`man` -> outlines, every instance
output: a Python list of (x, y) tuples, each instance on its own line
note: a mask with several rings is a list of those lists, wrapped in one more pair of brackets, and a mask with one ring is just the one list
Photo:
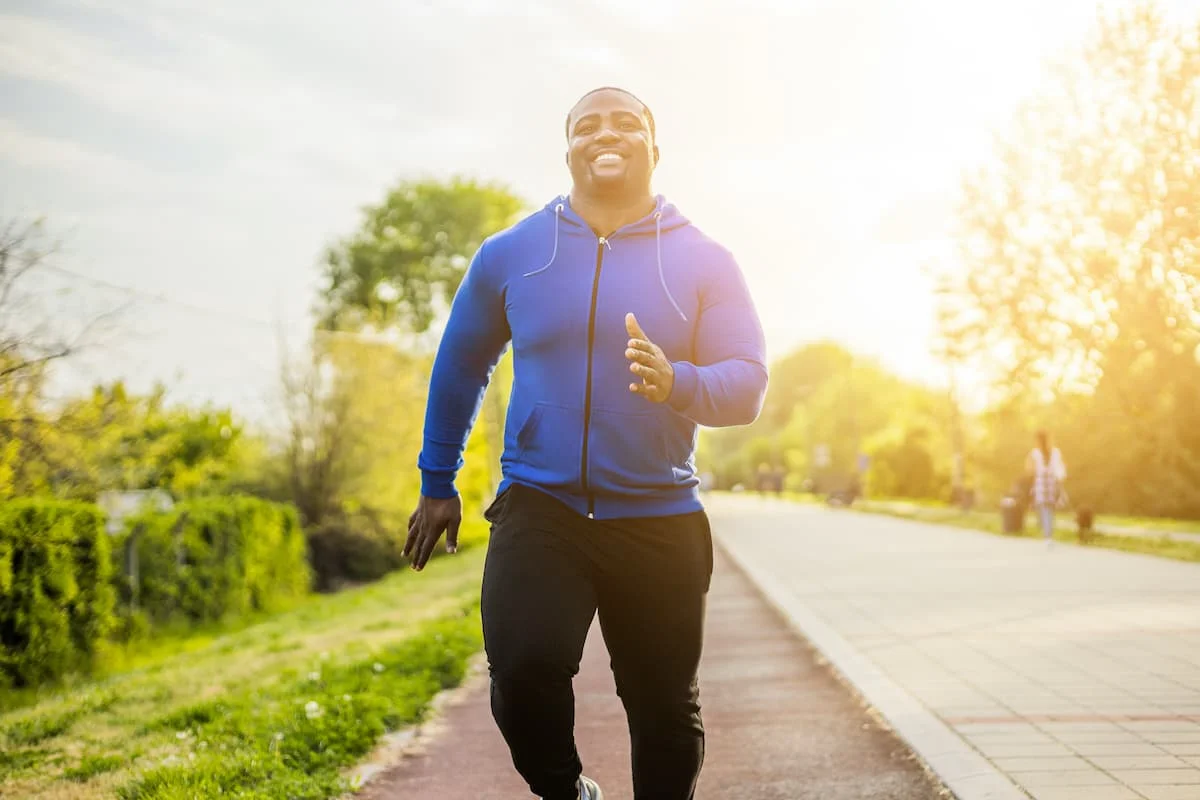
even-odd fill
[(434, 365), (421, 455), (422, 497), (411, 519), (405, 552), (420, 571), (444, 531), (450, 553), (455, 549), (462, 508), (453, 483), (491, 371), (510, 341), (514, 351), (514, 383), (507, 416), (500, 491), (485, 514), (493, 526), (483, 575), (482, 622), (490, 673), (492, 711), (517, 768), (535, 795), (551, 800), (599, 800), (600, 789), (584, 776), (573, 738), (574, 704), (572, 688), (588, 630), (597, 611), (631, 734), (634, 790), (637, 800), (692, 799), (705, 748), (696, 681), (713, 553), (709, 522), (700, 502), (694, 456), (697, 427), (750, 424), (759, 414), (767, 382), (762, 329), (735, 259), (650, 189), (659, 156), (653, 115), (642, 102), (624, 90), (602, 88), (585, 95), (567, 115), (568, 162), (572, 192), (482, 244), (457, 291)]

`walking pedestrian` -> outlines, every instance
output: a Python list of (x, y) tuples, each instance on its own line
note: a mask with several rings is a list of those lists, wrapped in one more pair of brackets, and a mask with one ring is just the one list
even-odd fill
[(692, 799), (705, 752), (697, 676), (713, 554), (709, 520), (701, 504), (694, 454), (698, 426), (747, 425), (758, 416), (767, 384), (763, 332), (740, 269), (729, 252), (697, 229), (678, 209), (650, 189), (659, 158), (654, 117), (647, 106), (627, 91), (606, 87), (584, 95), (566, 116), (567, 161), (573, 188), (514, 226), (487, 239), (475, 255), (454, 300), (433, 368), (421, 455), (422, 495), (410, 522), (405, 552), (420, 571), (444, 531), (452, 553), (463, 510), (453, 483), (490, 374), (506, 345), (513, 348), (514, 379), (506, 424), (500, 488), (485, 515), (492, 525), (481, 590), (483, 631), (490, 676), (492, 712), (518, 771), (535, 795), (550, 800), (597, 800), (601, 790), (585, 776), (575, 744), (573, 683), (589, 628), (597, 614), (630, 730), (634, 793), (638, 800)]
[(1062, 484), (1066, 477), (1065, 463), (1059, 448), (1052, 446), (1049, 433), (1040, 429), (1035, 436), (1035, 446), (1028, 455), (1026, 461), (1026, 471), (1031, 483), (1030, 492), (1047, 547), (1052, 543), (1055, 523), (1055, 510), (1064, 496)]

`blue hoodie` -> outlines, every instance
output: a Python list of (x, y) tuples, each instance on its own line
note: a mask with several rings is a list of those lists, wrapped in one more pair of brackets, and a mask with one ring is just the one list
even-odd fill
[[(763, 332), (741, 272), (730, 253), (702, 233), (660, 196), (651, 215), (599, 238), (562, 197), (485, 241), (476, 253), (455, 296), (433, 368), (419, 465), (426, 497), (451, 498), (468, 433), (478, 414), (491, 373), (510, 341), (514, 351), (514, 379), (505, 428), (501, 491), (514, 482), (549, 493), (579, 512), (600, 519), (678, 514), (701, 510), (695, 461), (697, 425), (713, 427), (749, 424), (759, 415), (767, 383)], [(648, 338), (662, 348), (674, 368), (674, 384), (667, 402), (654, 403), (628, 389), (637, 379), (628, 369), (625, 315), (632, 311)]]

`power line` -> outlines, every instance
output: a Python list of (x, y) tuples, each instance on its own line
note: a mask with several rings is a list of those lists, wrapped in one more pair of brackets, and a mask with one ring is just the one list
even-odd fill
[(269, 329), (273, 326), (267, 321), (238, 314), (230, 311), (208, 308), (174, 298), (164, 294), (158, 294), (141, 289), (111, 282), (86, 275), (59, 266), (46, 264), (42, 266), (47, 270), (101, 288), (148, 300), (156, 303), (178, 307), (200, 314)]
[[(274, 329), (272, 323), (226, 310), (214, 309), (173, 298), (165, 294), (156, 293), (100, 279), (54, 265), (44, 264), (45, 269), (99, 288), (120, 292), (129, 296), (142, 298), (159, 304), (174, 306), (199, 314), (231, 321), (266, 329)], [(314, 328), (312, 332), (316, 336), (378, 342), (386, 341), (384, 337), (358, 332)]]

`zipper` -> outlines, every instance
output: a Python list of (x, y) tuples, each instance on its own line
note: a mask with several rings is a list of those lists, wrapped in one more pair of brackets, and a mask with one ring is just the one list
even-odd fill
[(604, 247), (608, 246), (607, 237), (598, 237), (597, 250), (588, 324), (587, 357), (585, 392), (583, 439), (581, 455), (581, 486), (587, 498), (587, 516), (594, 520), (594, 497), (590, 492), (588, 478), (588, 460), (593, 371), (593, 354), (595, 335), (596, 312), (599, 282), (601, 273)]

